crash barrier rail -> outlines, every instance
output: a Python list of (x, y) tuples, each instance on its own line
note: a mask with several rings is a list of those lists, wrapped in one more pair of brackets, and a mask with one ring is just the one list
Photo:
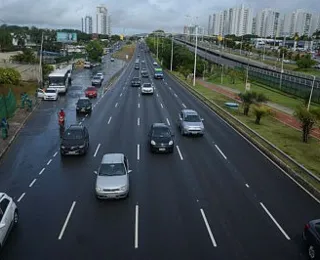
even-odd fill
[(222, 118), (224, 119), (242, 135), (248, 139), (264, 153), (269, 158), (277, 165), (283, 170), (287, 173), (304, 187), (312, 194), (320, 200), (320, 190), (311, 183), (312, 180), (315, 183), (320, 187), (320, 177), (316, 175), (307, 169), (302, 165), (281, 150), (273, 144), (260, 135), (255, 131), (251, 129), (234, 116), (213, 101), (209, 99), (203, 95), (198, 91), (194, 89), (188, 84), (175, 75), (168, 72), (167, 74), (174, 80), (180, 83), (184, 87), (192, 94), (200, 100), (204, 101), (207, 106)]
[(11, 89), (10, 89), (7, 95), (4, 95), (0, 96), (0, 118), (9, 118), (13, 116), (16, 109), (16, 99)]

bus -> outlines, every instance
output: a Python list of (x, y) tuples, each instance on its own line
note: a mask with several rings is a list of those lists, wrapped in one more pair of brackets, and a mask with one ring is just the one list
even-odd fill
[(154, 78), (157, 79), (163, 79), (163, 72), (162, 68), (158, 67), (154, 69)]
[(49, 87), (52, 88), (56, 89), (58, 92), (59, 93), (66, 93), (70, 84), (71, 84), (72, 65), (69, 65), (61, 69), (57, 69), (51, 73), (50, 73), (48, 77), (49, 81)]

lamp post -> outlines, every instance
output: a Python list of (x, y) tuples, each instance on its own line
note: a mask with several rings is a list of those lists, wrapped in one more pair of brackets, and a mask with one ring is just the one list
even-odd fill
[(170, 71), (172, 71), (173, 65), (173, 31), (171, 37), (172, 38), (171, 45), (171, 52), (170, 67)]
[(315, 76), (313, 76), (313, 80), (310, 94), (307, 108), (307, 111), (309, 111), (312, 98), (313, 91), (315, 82)]
[(196, 73), (197, 57), (197, 51), (198, 37), (197, 33), (199, 32), (197, 31), (198, 27), (197, 24), (195, 27), (196, 33), (195, 38), (196, 36), (195, 50), (194, 65), (193, 81), (193, 86), (195, 86)]
[(157, 59), (158, 61), (158, 57), (159, 45), (158, 40), (159, 36), (158, 38), (158, 31), (157, 34)]
[(282, 80), (284, 69), (283, 70), (284, 64), (284, 47), (285, 49), (286, 35), (284, 38), (284, 42), (282, 46), (282, 55), (281, 68), (280, 81), (279, 88), (281, 91), (282, 85)]
[(243, 34), (241, 38), (240, 49), (240, 55), (242, 55), (242, 50), (243, 38)]

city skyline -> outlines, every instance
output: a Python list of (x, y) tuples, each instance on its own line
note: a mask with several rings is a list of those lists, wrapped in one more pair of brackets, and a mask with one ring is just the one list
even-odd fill
[[(92, 15), (85, 15), (87, 16), (81, 18), (81, 31), (90, 34), (94, 33), (107, 35), (111, 35), (111, 16), (108, 9), (105, 5), (100, 5), (96, 7), (96, 12), (94, 18), (95, 18), (94, 20)], [(95, 23), (92, 22), (95, 21)]]

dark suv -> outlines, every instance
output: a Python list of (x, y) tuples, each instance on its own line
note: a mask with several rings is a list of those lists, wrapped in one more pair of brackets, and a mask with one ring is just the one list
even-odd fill
[(303, 232), (303, 236), (302, 234), (303, 240), (304, 240), (307, 247), (307, 251), (309, 259), (320, 259), (320, 219), (316, 219), (316, 220), (309, 221), (305, 226)]
[(76, 108), (77, 113), (91, 113), (92, 111), (92, 104), (89, 98), (81, 98), (77, 101)]
[(141, 85), (141, 81), (139, 77), (133, 77), (131, 83), (132, 86), (140, 87)]
[(164, 152), (173, 153), (174, 149), (174, 141), (173, 139), (174, 135), (171, 131), (168, 125), (167, 125), (163, 123), (155, 123), (151, 125), (151, 126), (149, 134), (149, 140), (150, 148), (151, 152)]
[(60, 151), (61, 155), (77, 155), (82, 154), (80, 155), (86, 154), (87, 151), (89, 147), (89, 134), (87, 129), (85, 126), (77, 125), (70, 125), (68, 129), (63, 134), (60, 146)]

